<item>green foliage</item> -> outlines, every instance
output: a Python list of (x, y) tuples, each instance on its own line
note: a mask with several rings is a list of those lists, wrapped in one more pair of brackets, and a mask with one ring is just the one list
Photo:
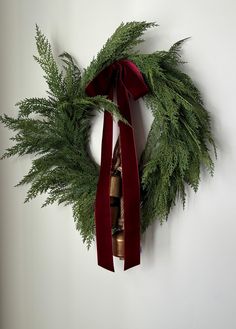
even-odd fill
[(38, 54), (35, 58), (42, 68), (49, 88), (49, 98), (27, 98), (18, 103), (19, 110), (18, 117), (14, 118), (4, 115), (0, 117), (1, 122), (16, 133), (12, 138), (14, 145), (5, 151), (3, 158), (19, 155), (35, 154), (30, 170), (17, 185), (30, 184), (31, 186), (26, 197), (26, 202), (45, 192), (49, 193), (43, 207), (54, 202), (72, 205), (74, 218), (77, 228), (81, 233), (85, 243), (89, 246), (94, 236), (93, 206), (95, 197), (99, 168), (92, 160), (88, 150), (90, 134), (90, 122), (95, 110), (102, 111), (107, 110), (119, 120), (123, 120), (116, 105), (103, 96), (89, 97), (85, 95), (85, 87), (101, 70), (116, 60), (129, 58), (140, 68), (150, 89), (149, 93), (145, 98), (146, 105), (152, 110), (154, 119), (140, 163), (142, 195), (142, 226), (143, 232), (157, 216), (161, 221), (167, 218), (171, 208), (179, 197), (185, 203), (185, 185), (188, 184), (196, 191), (199, 185), (201, 165), (205, 165), (212, 175), (214, 169), (213, 162), (209, 154), (209, 145), (215, 146), (211, 134), (209, 114), (204, 108), (199, 92), (189, 77), (178, 68), (181, 63), (180, 50), (184, 39), (171, 46), (170, 51), (161, 51), (150, 54), (139, 54), (131, 49), (141, 42), (140, 38), (145, 30), (156, 25), (154, 23), (138, 22), (121, 24), (86, 70), (82, 72), (68, 53), (64, 53), (60, 56), (64, 69), (59, 69), (53, 56), (51, 45), (36, 25), (36, 42)]
[(36, 44), (38, 52), (38, 56), (34, 56), (34, 59), (38, 62), (45, 73), (44, 77), (46, 81), (53, 96), (59, 98), (63, 96), (62, 79), (62, 72), (60, 72), (54, 59), (52, 52), (51, 46), (49, 42), (39, 29), (37, 25), (36, 26)]
[(215, 168), (209, 152), (209, 147), (212, 145), (215, 151), (215, 145), (211, 133), (209, 113), (204, 109), (200, 94), (190, 78), (184, 73), (180, 71), (179, 66), (182, 63), (180, 55), (181, 46), (185, 39), (173, 45), (168, 52), (158, 52), (148, 55), (142, 55), (140, 54), (130, 57), (141, 70), (150, 88), (150, 92), (145, 98), (145, 103), (152, 111), (154, 118), (152, 126), (149, 133), (146, 146), (141, 158), (140, 169), (142, 179), (141, 183), (142, 189), (142, 230), (144, 231), (157, 216), (161, 221), (167, 218), (171, 208), (175, 203), (176, 199), (180, 198), (184, 206), (186, 197), (185, 188), (186, 183), (192, 187), (196, 193), (200, 179), (200, 168), (203, 164), (212, 175)]
[(145, 22), (129, 22), (125, 24), (123, 23), (119, 26), (113, 34), (107, 41), (101, 50), (97, 55), (97, 57), (93, 59), (89, 66), (85, 71), (83, 75), (82, 82), (82, 87), (85, 88), (88, 83), (100, 72), (107, 66), (116, 61), (123, 58), (123, 59), (127, 58), (131, 51), (133, 47), (137, 45), (144, 40), (140, 38), (147, 29), (157, 25), (154, 23), (149, 23)]

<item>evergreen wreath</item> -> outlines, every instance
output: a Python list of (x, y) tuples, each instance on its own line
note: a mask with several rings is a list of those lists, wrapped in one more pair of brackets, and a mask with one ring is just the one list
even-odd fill
[(177, 199), (181, 199), (184, 205), (186, 196), (185, 185), (190, 185), (196, 193), (200, 179), (200, 169), (203, 164), (212, 175), (214, 170), (214, 165), (208, 149), (212, 145), (216, 155), (215, 145), (211, 132), (209, 115), (203, 105), (200, 93), (189, 76), (181, 71), (182, 61), (180, 55), (181, 46), (186, 39), (180, 40), (167, 51), (159, 51), (149, 54), (142, 54), (132, 49), (143, 41), (140, 37), (149, 28), (156, 26), (156, 23), (136, 22), (122, 23), (108, 40), (97, 56), (85, 70), (81, 71), (67, 52), (60, 55), (64, 67), (60, 70), (53, 56), (51, 45), (36, 25), (36, 41), (38, 56), (34, 57), (43, 70), (49, 89), (47, 98), (27, 98), (17, 103), (19, 110), (17, 118), (2, 115), (0, 121), (7, 127), (17, 133), (10, 139), (14, 141), (14, 146), (7, 149), (2, 158), (7, 158), (17, 155), (21, 156), (29, 154), (35, 154), (31, 169), (17, 185), (31, 184), (24, 202), (26, 202), (47, 191), (48, 195), (43, 207), (56, 201), (60, 204), (72, 205), (74, 221), (88, 247), (94, 238), (94, 213), (93, 208), (99, 171), (99, 166), (92, 160), (88, 148), (91, 121), (94, 111), (109, 111), (116, 119), (125, 121), (118, 111), (117, 105), (103, 96), (88, 97), (85, 92), (86, 86), (107, 66), (120, 59), (128, 59), (135, 63), (141, 72), (149, 88), (149, 92), (144, 98), (145, 104), (152, 112), (154, 119), (139, 163), (141, 192), (141, 228), (143, 233), (157, 217), (161, 222), (165, 220)]

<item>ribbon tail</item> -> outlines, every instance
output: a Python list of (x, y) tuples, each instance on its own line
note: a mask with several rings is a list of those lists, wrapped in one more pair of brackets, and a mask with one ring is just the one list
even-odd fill
[(106, 269), (114, 272), (113, 256), (112, 249), (112, 232), (110, 206), (110, 174), (112, 162), (112, 142), (113, 124), (113, 120), (111, 114), (105, 111), (104, 116), (103, 136), (102, 141), (101, 163), (99, 180), (98, 181), (96, 197), (95, 206), (95, 214), (97, 253), (98, 265)]
[[(140, 264), (140, 191), (138, 167), (134, 138), (133, 128), (119, 121), (120, 133), (121, 152), (122, 172), (122, 186), (124, 202), (124, 223), (125, 245), (124, 270), (126, 270)], [(128, 121), (131, 125), (131, 119), (128, 95), (126, 90), (121, 81), (117, 87), (117, 99), (119, 107), (121, 113)]]

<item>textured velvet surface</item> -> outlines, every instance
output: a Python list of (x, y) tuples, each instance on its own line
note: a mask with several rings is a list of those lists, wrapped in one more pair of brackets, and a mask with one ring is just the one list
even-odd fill
[[(116, 92), (117, 98), (117, 102), (120, 112), (130, 124), (130, 126), (119, 121), (122, 173), (122, 190), (124, 201), (124, 219), (125, 241), (124, 270), (128, 269), (139, 264), (140, 264), (140, 190), (137, 158), (134, 140), (134, 136), (131, 119), (129, 101), (129, 97), (136, 99), (146, 94), (148, 90), (141, 73), (137, 67), (133, 62), (126, 60), (121, 60), (115, 62), (103, 70), (86, 88), (86, 92), (89, 96), (104, 95), (108, 95), (109, 99), (113, 100), (113, 93)], [(112, 142), (113, 126), (111, 113), (104, 112), (104, 121), (102, 143), (101, 166), (96, 195), (95, 210), (96, 235), (98, 264), (103, 267), (114, 272), (112, 249), (110, 198), (109, 192), (110, 188), (110, 180), (112, 160)]]

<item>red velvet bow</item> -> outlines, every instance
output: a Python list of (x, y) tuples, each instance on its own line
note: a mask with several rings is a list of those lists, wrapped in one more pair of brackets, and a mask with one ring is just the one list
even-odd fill
[[(120, 121), (119, 123), (120, 133), (121, 160), (122, 168), (122, 190), (124, 202), (124, 223), (125, 245), (124, 268), (125, 270), (140, 264), (140, 189), (139, 182), (138, 165), (134, 140), (133, 129), (131, 125), (131, 119), (129, 103), (130, 94), (135, 100), (143, 96), (148, 92), (148, 88), (144, 81), (141, 73), (135, 64), (128, 60), (118, 60), (100, 72), (86, 88), (86, 92), (89, 96), (104, 95), (108, 95), (109, 99), (113, 101), (113, 93), (116, 89), (117, 103), (121, 114), (130, 124), (130, 126)], [(98, 265), (114, 272), (112, 250), (112, 245), (110, 203), (110, 197), (109, 193), (110, 187), (110, 179), (112, 160), (112, 139), (113, 127), (112, 116), (105, 110), (104, 118), (100, 174), (98, 182), (96, 197), (95, 208), (96, 237), (97, 245)]]

